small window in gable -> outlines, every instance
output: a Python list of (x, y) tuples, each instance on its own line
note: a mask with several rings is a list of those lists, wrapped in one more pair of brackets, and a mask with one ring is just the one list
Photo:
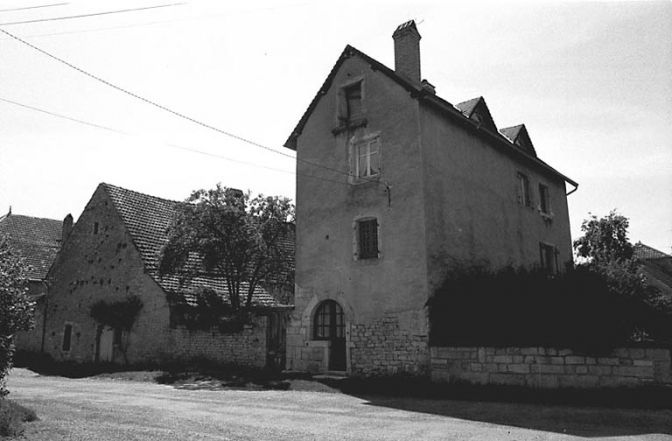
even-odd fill
[(357, 253), (357, 260), (370, 259), (376, 259), (379, 257), (378, 236), (378, 224), (377, 219), (367, 219), (359, 220), (356, 225)]
[(341, 98), (341, 112), (340, 116), (343, 121), (348, 122), (354, 121), (363, 117), (362, 96), (362, 82), (360, 81), (343, 87)]
[(380, 171), (380, 145), (379, 138), (375, 137), (370, 139), (355, 143), (353, 151), (354, 158), (354, 176), (357, 178), (370, 178), (379, 175)]
[(519, 172), (517, 173), (518, 189), (518, 202), (523, 205), (529, 207), (531, 204), (531, 200), (529, 186), (529, 181), (528, 177), (524, 174)]
[(93, 227), (93, 234), (96, 235), (99, 233), (99, 224), (98, 222), (94, 222)]

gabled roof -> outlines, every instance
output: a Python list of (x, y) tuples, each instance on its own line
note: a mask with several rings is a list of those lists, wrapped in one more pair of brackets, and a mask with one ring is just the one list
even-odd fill
[(634, 245), (633, 258), (640, 259), (653, 259), (668, 258), (672, 258), (672, 256), (664, 253), (658, 250), (644, 244), (640, 242)]
[[(228, 299), (228, 290), (224, 279), (220, 277), (205, 276), (196, 278), (185, 285), (180, 283), (179, 275), (173, 274), (160, 276), (158, 272), (158, 258), (160, 250), (168, 241), (167, 231), (179, 212), (179, 206), (185, 203), (159, 198), (108, 184), (103, 183), (99, 185), (110, 198), (139, 251), (147, 272), (165, 291), (182, 294), (187, 302), (193, 301), (193, 292), (198, 288), (204, 287), (213, 289)], [(252, 302), (259, 307), (274, 307), (279, 306), (276, 300), (261, 287), (256, 288)], [(293, 257), (294, 240), (288, 240), (282, 243), (286, 247), (291, 247)]]
[(476, 131), (481, 136), (491, 141), (491, 145), (507, 154), (527, 162), (562, 179), (574, 187), (578, 189), (578, 183), (560, 173), (552, 167), (536, 157), (536, 154), (521, 148), (510, 148), (516, 145), (495, 131), (481, 128), (477, 123), (465, 116), (463, 112), (447, 101), (441, 98), (431, 91), (422, 87), (422, 84), (416, 84), (395, 73), (396, 72), (348, 44), (331, 70), (325, 81), (313, 99), (296, 126), (286, 141), (284, 146), (293, 150), (297, 150), (297, 139), (302, 132), (310, 116), (323, 96), (328, 92), (341, 65), (349, 58), (356, 56), (361, 58), (370, 65), (371, 69), (380, 72), (409, 92), (410, 96), (433, 107), (455, 121), (464, 125), (467, 129)]
[(18, 253), (31, 268), (27, 274), (29, 279), (38, 280), (44, 279), (59, 250), (62, 232), (62, 221), (14, 214), (10, 213), (0, 218), (0, 235), (7, 235)]
[(517, 147), (521, 149), (525, 152), (536, 157), (536, 152), (533, 146), (531, 139), (527, 130), (524, 124), (515, 126), (501, 129), (500, 132), (511, 142)]
[(479, 97), (457, 104), (454, 106), (463, 113), (463, 115), (478, 124), (494, 132), (497, 131), (496, 125), (487, 106), (483, 97)]

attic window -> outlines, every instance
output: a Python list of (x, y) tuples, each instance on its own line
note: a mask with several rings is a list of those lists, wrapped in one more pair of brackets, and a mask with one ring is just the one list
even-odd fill
[(343, 107), (341, 115), (342, 119), (348, 122), (350, 122), (360, 118), (363, 116), (362, 103), (362, 82), (361, 81), (351, 84), (343, 88)]
[(94, 222), (93, 227), (93, 234), (96, 235), (98, 234), (99, 230), (99, 224), (98, 222)]

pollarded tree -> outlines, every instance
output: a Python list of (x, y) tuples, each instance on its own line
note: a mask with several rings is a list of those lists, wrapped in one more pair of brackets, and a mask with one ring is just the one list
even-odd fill
[(7, 392), (4, 386), (5, 382), (5, 377), (11, 367), (14, 348), (12, 341), (12, 335), (19, 331), (29, 330), (32, 326), (34, 304), (27, 295), (27, 267), (24, 262), (17, 254), (6, 237), (0, 237), (0, 397), (4, 396)]
[(161, 274), (180, 274), (186, 281), (202, 275), (223, 278), (227, 286), (231, 308), (235, 311), (249, 310), (252, 305), (253, 295), (258, 286), (269, 279), (278, 280), (293, 271), (293, 247), (287, 247), (287, 240), (293, 240), (294, 207), (288, 198), (259, 196), (254, 198), (237, 190), (226, 188), (218, 184), (213, 190), (196, 190), (179, 209), (178, 215), (168, 232), (169, 240), (162, 250), (159, 259), (159, 270)]

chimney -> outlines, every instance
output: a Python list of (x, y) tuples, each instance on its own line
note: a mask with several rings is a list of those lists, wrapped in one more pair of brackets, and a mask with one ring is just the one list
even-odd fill
[(420, 84), (421, 80), (419, 40), (420, 42), (421, 37), (416, 27), (414, 20), (410, 20), (397, 28), (393, 35), (395, 56), (395, 72), (400, 75), (416, 83)]
[(64, 244), (68, 237), (72, 229), (73, 225), (73, 218), (71, 214), (69, 214), (64, 218), (62, 228), (61, 246)]

